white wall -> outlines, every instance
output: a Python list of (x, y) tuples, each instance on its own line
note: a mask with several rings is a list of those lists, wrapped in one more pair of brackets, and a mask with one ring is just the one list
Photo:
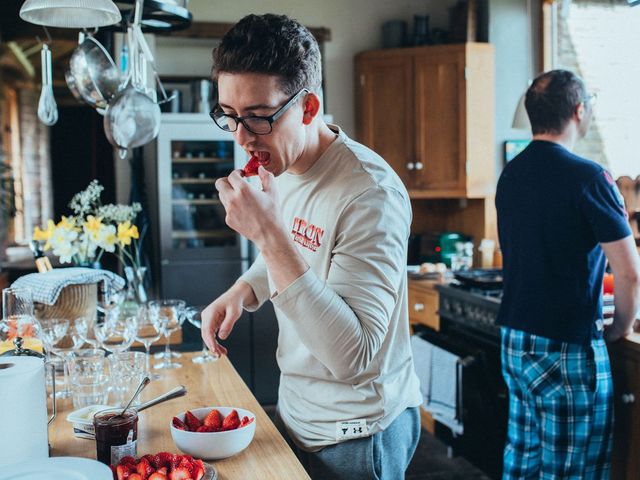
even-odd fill
[(325, 44), (325, 111), (334, 116), (334, 121), (344, 129), (348, 135), (355, 136), (353, 77), (354, 64), (353, 60), (356, 53), (381, 47), (381, 24), (388, 20), (398, 19), (407, 21), (411, 33), (414, 14), (430, 14), (430, 27), (448, 28), (448, 7), (456, 3), (456, 0), (273, 0), (235, 0), (231, 2), (227, 0), (191, 0), (189, 5), (194, 21), (236, 22), (245, 15), (270, 13), (285, 14), (310, 27), (325, 27), (331, 29), (331, 40)]
[(535, 11), (537, 2), (530, 0), (490, 0), (489, 40), (495, 47), (496, 106), (495, 104), (496, 165), (497, 179), (502, 169), (503, 163), (503, 145), (505, 140), (531, 138), (530, 132), (512, 129), (511, 126), (518, 101), (528, 86), (528, 83), (536, 73), (534, 67), (536, 56), (531, 50), (534, 41), (529, 38), (529, 26), (535, 22), (527, 16), (527, 1), (532, 1), (531, 12)]

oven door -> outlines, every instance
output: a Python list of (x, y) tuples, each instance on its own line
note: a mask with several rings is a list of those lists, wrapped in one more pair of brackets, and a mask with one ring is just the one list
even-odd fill
[[(456, 382), (457, 408), (457, 417), (462, 427), (461, 432), (442, 422), (436, 417), (436, 437), (452, 447), (453, 453), (464, 457), (491, 477), (498, 479), (502, 474), (502, 456), (506, 435), (508, 408), (507, 390), (501, 375), (499, 361), (499, 349), (491, 351), (486, 350), (487, 345), (482, 345), (458, 332), (443, 333), (416, 326), (413, 332), (423, 340), (458, 357), (458, 376), (452, 379), (445, 369), (431, 368), (431, 382)], [(418, 376), (422, 378), (420, 365), (415, 365)], [(447, 378), (437, 378), (438, 375), (447, 375)]]

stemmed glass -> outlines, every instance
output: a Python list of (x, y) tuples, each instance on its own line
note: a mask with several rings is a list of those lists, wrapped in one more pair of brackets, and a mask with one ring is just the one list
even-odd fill
[(65, 388), (56, 392), (56, 397), (62, 399), (70, 397), (72, 394), (69, 385), (68, 362), (73, 356), (75, 351), (81, 348), (85, 343), (74, 324), (72, 324), (66, 319), (53, 318), (49, 319), (40, 319), (43, 332), (43, 338), (47, 349), (62, 359), (63, 364), (64, 382)]
[(94, 326), (95, 337), (99, 341), (101, 346), (106, 350), (112, 353), (117, 353), (122, 352), (128, 349), (134, 341), (137, 330), (138, 319), (134, 316), (126, 317), (121, 317), (117, 311), (110, 315), (101, 323), (96, 322)]
[[(200, 354), (192, 358), (192, 362), (198, 364), (206, 363), (218, 360), (218, 355), (211, 354), (211, 353), (202, 339), (202, 350)], [(199, 309), (192, 307), (186, 309), (185, 315), (188, 321), (197, 328), (201, 330), (202, 324), (201, 313)]]
[(158, 322), (162, 327), (162, 332), (166, 339), (165, 351), (163, 357), (164, 361), (154, 366), (155, 369), (170, 369), (181, 368), (182, 365), (176, 362), (172, 362), (172, 353), (170, 349), (170, 337), (172, 333), (180, 329), (185, 319), (185, 314), (186, 302), (182, 300), (172, 299), (167, 299), (148, 302), (148, 312), (153, 321)]
[(150, 348), (153, 343), (160, 339), (163, 333), (162, 322), (156, 317), (149, 314), (148, 308), (144, 306), (140, 308), (138, 315), (138, 325), (135, 339), (144, 345), (146, 353), (146, 372), (153, 381), (161, 377), (157, 374), (152, 374), (150, 367)]
[(94, 328), (95, 324), (95, 319), (91, 317), (87, 316), (83, 316), (76, 319), (74, 323), (79, 334), (86, 343), (90, 345), (94, 349), (99, 347), (99, 343), (95, 336)]

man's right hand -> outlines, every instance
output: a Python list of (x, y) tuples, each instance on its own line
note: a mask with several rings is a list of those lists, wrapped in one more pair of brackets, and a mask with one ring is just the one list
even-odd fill
[(201, 331), (203, 339), (210, 351), (218, 355), (227, 355), (227, 349), (218, 342), (217, 338), (224, 340), (229, 336), (236, 322), (241, 316), (244, 306), (254, 304), (257, 302), (251, 286), (244, 282), (239, 281), (210, 304), (203, 310), (201, 315), (202, 321), (202, 327)]

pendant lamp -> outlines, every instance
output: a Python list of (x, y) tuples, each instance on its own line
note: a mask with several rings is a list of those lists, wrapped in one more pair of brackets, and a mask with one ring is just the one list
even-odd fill
[(74, 28), (90, 28), (101, 27), (121, 22), (121, 14), (118, 8), (112, 0), (26, 0), (20, 9), (20, 18), (31, 23), (51, 27)]

